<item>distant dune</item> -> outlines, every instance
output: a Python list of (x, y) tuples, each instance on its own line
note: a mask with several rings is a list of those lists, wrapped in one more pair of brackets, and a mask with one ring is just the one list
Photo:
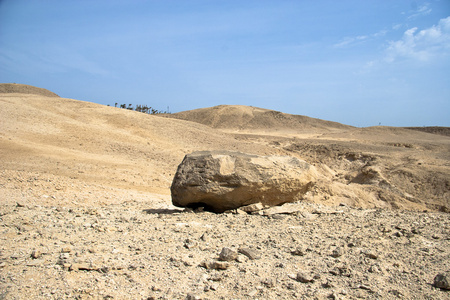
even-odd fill
[(51, 97), (59, 97), (58, 95), (48, 90), (41, 88), (28, 85), (12, 83), (0, 83), (0, 93), (16, 93), (31, 94), (44, 96)]
[(353, 127), (334, 122), (322, 120), (299, 115), (293, 115), (266, 109), (254, 107), (238, 105), (221, 105), (213, 107), (197, 109), (168, 115), (170, 117), (200, 123), (214, 128), (243, 131), (264, 131), (268, 132), (281, 131), (309, 131), (313, 130), (318, 131), (330, 131), (350, 129)]

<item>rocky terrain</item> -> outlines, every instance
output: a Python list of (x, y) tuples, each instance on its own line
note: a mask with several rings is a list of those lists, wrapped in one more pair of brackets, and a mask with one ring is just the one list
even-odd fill
[[(189, 295), (194, 299), (293, 299), (301, 298), (320, 299), (449, 299), (449, 292), (433, 286), (434, 277), (450, 268), (449, 214), (438, 212), (413, 212), (376, 209), (359, 209), (346, 206), (327, 207), (316, 204), (299, 203), (297, 212), (290, 214), (261, 215), (181, 211), (167, 206), (168, 198), (156, 198), (130, 193), (123, 202), (106, 206), (59, 206), (32, 205), (19, 202), (15, 205), (4, 205), (1, 209), (1, 287), (3, 299), (184, 299)], [(225, 246), (235, 252), (230, 261), (219, 261), (220, 254)], [(250, 254), (237, 253), (244, 248), (250, 249)], [(115, 191), (110, 191), (110, 197), (118, 196)]]
[[(450, 265), (450, 184), (450, 138), (445, 135), (391, 127), (358, 128), (249, 107), (221, 107), (201, 110), (211, 119), (191, 118), (189, 111), (180, 116), (154, 116), (55, 96), (35, 89), (9, 85), (0, 89), (0, 217), (0, 299), (450, 299), (448, 288)], [(170, 186), (178, 165), (186, 154), (200, 150), (227, 150), (262, 155), (291, 155), (313, 164), (319, 172), (317, 182), (301, 201), (272, 210), (247, 212), (236, 210), (220, 214), (174, 207), (171, 202)], [(193, 122), (220, 119), (228, 120), (226, 124)]]

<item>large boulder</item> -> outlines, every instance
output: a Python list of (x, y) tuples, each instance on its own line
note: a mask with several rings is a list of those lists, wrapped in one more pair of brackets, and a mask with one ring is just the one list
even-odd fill
[(216, 212), (221, 212), (259, 202), (268, 206), (280, 205), (284, 203), (298, 201), (310, 188), (316, 177), (315, 168), (304, 161), (288, 156), (261, 156), (229, 151), (201, 151), (186, 155), (175, 174), (171, 188), (172, 201), (175, 206), (186, 207), (201, 207)]

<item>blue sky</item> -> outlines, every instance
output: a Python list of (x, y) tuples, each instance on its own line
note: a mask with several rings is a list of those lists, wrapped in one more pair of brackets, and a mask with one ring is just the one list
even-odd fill
[(122, 103), (145, 104), (161, 110), (180, 111), (223, 104), (249, 105), (329, 120), (356, 126), (388, 125), (393, 126), (450, 126), (450, 0), (411, 1), (401, 0), (354, 0), (242, 1), (186, 0), (182, 1), (98, 0), (0, 0), (0, 82), (15, 82), (46, 88), (64, 97), (106, 104)]

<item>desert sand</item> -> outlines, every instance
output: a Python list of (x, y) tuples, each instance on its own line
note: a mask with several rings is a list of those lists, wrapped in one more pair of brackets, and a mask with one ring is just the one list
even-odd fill
[[(0, 84), (0, 192), (2, 204), (0, 211), (0, 299), (298, 299), (377, 299), (381, 298), (426, 299), (449, 299), (449, 292), (432, 286), (434, 277), (450, 270), (450, 140), (448, 128), (399, 128), (382, 126), (358, 128), (337, 123), (247, 106), (221, 106), (165, 115), (153, 115), (61, 97), (47, 90), (16, 84)], [(293, 213), (271, 215), (195, 212), (171, 205), (170, 186), (178, 165), (186, 154), (199, 150), (229, 150), (262, 155), (274, 154), (295, 156), (315, 166), (321, 176)], [(257, 252), (256, 260), (240, 252), (236, 259), (208, 269), (208, 261), (217, 261), (223, 246), (235, 250), (245, 247)]]

